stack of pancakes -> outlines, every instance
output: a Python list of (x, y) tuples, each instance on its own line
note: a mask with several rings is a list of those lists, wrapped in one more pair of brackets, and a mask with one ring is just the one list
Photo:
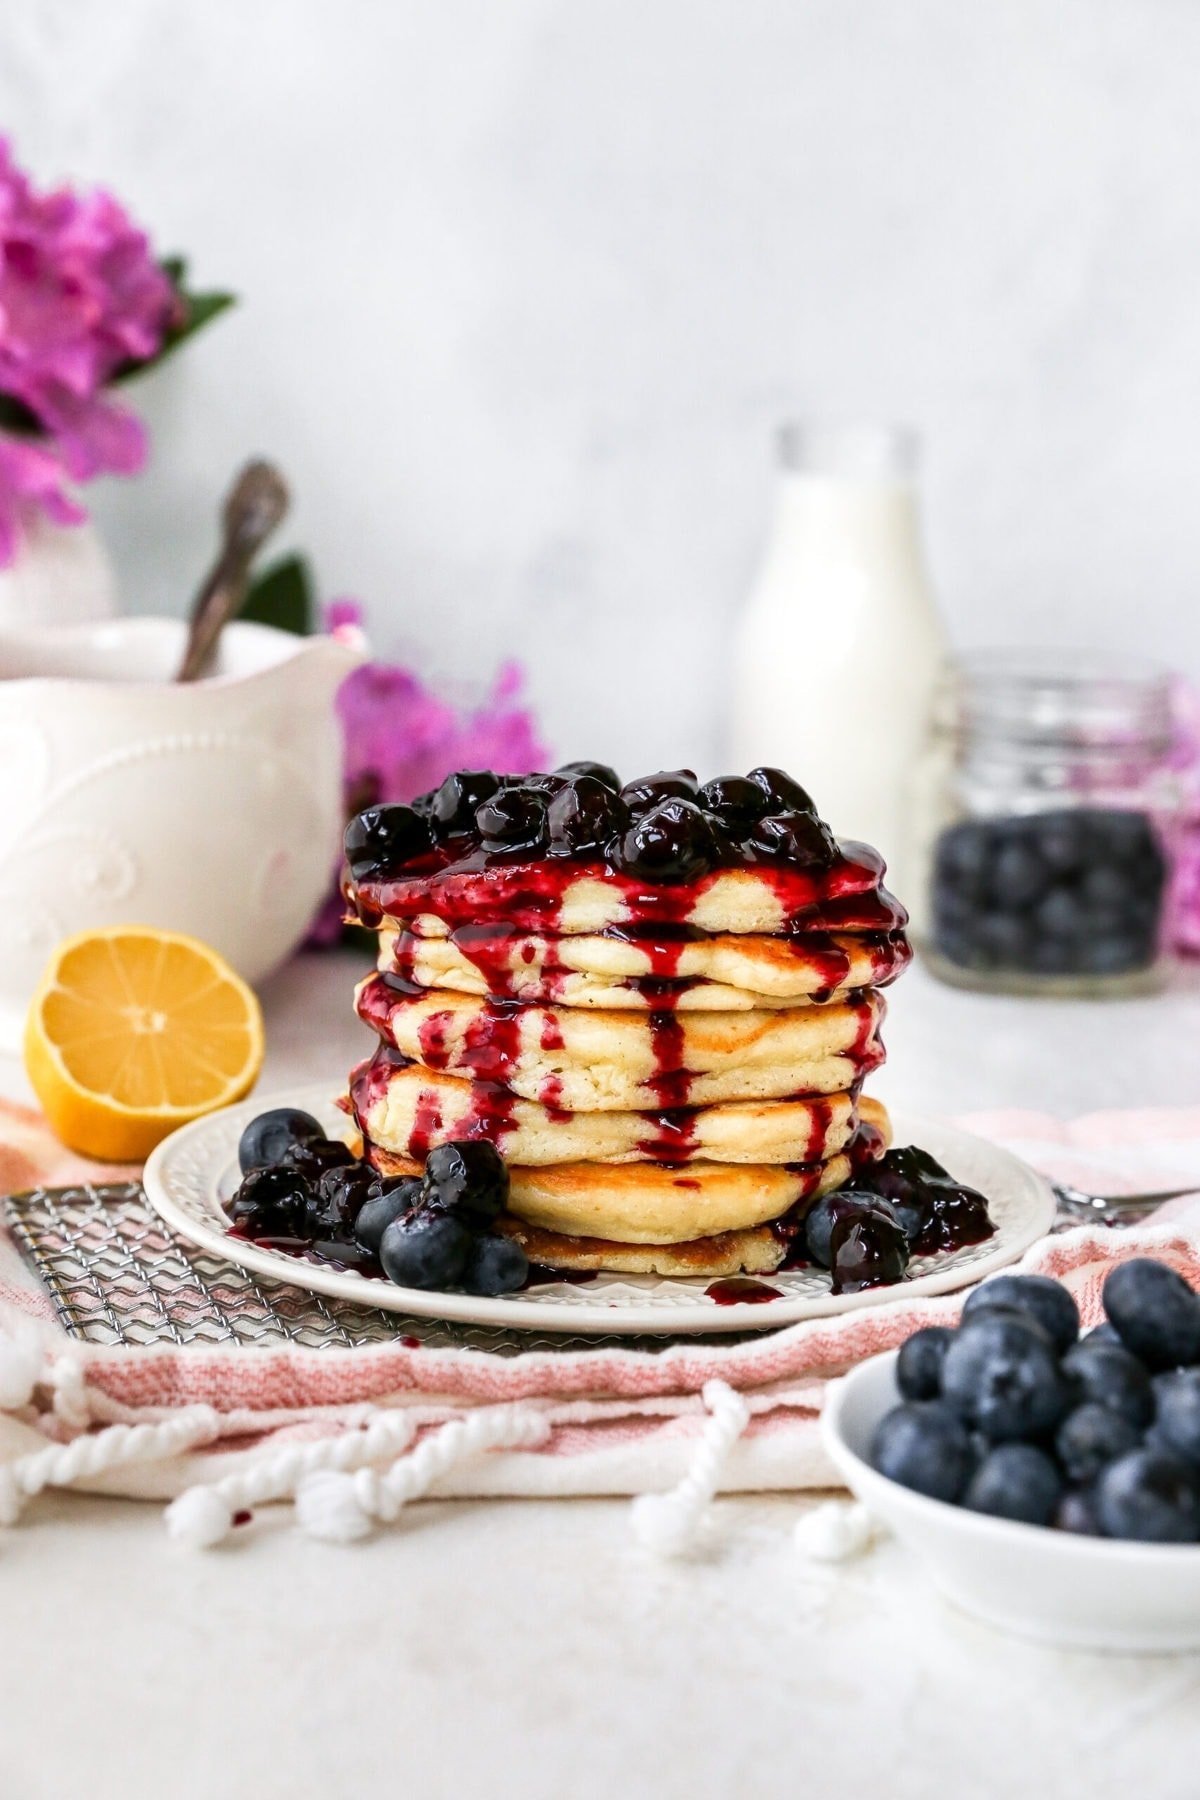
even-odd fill
[(380, 966), (357, 990), (357, 1011), (380, 1038), (379, 1050), (351, 1076), (350, 1095), (369, 1159), (386, 1175), (418, 1173), (433, 1144), (487, 1137), (510, 1165), (510, 1213), (501, 1223), (537, 1263), (560, 1269), (712, 1276), (777, 1269), (807, 1204), (848, 1182), (857, 1163), (882, 1153), (890, 1135), (885, 1111), (860, 1093), (863, 1078), (882, 1062), (883, 989), (908, 963), (904, 911), (881, 885), (883, 863), (863, 845), (840, 845), (829, 867), (814, 872), (752, 856), (675, 885), (638, 880), (609, 862), (490, 855), (476, 843), (353, 880), (348, 891), (358, 917), (380, 929)]

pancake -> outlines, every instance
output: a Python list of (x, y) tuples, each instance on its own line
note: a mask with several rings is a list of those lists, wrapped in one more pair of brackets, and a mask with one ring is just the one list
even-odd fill
[(357, 990), (358, 1015), (404, 1058), (444, 1072), (497, 1082), (523, 1098), (568, 1111), (640, 1111), (738, 1100), (777, 1099), (846, 1092), (884, 1059), (878, 1031), (885, 1009), (882, 996), (872, 992), (840, 1005), (739, 1013), (633, 1013), (492, 1002), (476, 997), (416, 989), (390, 976), (369, 976)]
[(778, 1268), (787, 1250), (784, 1241), (768, 1226), (729, 1232), (670, 1245), (629, 1244), (588, 1237), (573, 1237), (531, 1226), (509, 1214), (499, 1219), (498, 1230), (520, 1243), (532, 1263), (551, 1269), (579, 1272), (593, 1271), (709, 1280), (738, 1273), (767, 1274)]
[(551, 858), (526, 863), (470, 854), (458, 863), (405, 870), (392, 877), (368, 877), (351, 883), (347, 895), (366, 926), (399, 925), (422, 914), (433, 914), (453, 927), (498, 922), (528, 930), (576, 934), (601, 932), (612, 926), (690, 924), (710, 933), (779, 935), (802, 929), (892, 931), (903, 927), (907, 919), (903, 906), (881, 886), (885, 866), (877, 852), (863, 845), (846, 843), (830, 869), (805, 870), (793, 864), (767, 861), (715, 869), (690, 884), (651, 883), (600, 863), (561, 862)]
[[(665, 1112), (566, 1112), (513, 1096), (506, 1091), (410, 1064), (388, 1068), (385, 1079), (350, 1083), (363, 1131), (380, 1147), (420, 1160), (435, 1143), (484, 1139), (494, 1142), (508, 1162), (531, 1166), (578, 1162), (689, 1161), (780, 1163), (819, 1161), (845, 1148), (858, 1126), (859, 1108), (855, 1094), (843, 1093), (824, 1099), (749, 1101)], [(867, 1100), (862, 1115), (872, 1124), (883, 1109)]]
[[(510, 1164), (509, 1212), (529, 1225), (575, 1237), (596, 1237), (629, 1244), (671, 1244), (764, 1225), (781, 1217), (796, 1205), (846, 1185), (854, 1168), (849, 1155), (840, 1153), (818, 1163), (794, 1165), (692, 1163), (678, 1168), (645, 1162), (563, 1164), (542, 1168)], [(419, 1163), (370, 1143), (366, 1151), (373, 1165), (386, 1175), (420, 1173)], [(888, 1134), (883, 1129), (877, 1146), (881, 1154)]]
[(674, 1010), (750, 1010), (842, 1000), (858, 989), (889, 984), (905, 969), (911, 954), (903, 932), (863, 934), (812, 932), (786, 937), (732, 934), (684, 936), (664, 931), (638, 938), (619, 929), (609, 935), (529, 932), (510, 927), (474, 925), (453, 929), (427, 913), (403, 930), (381, 932), (379, 964), (418, 986), (543, 1003), (646, 1011), (661, 1007), (668, 996)]

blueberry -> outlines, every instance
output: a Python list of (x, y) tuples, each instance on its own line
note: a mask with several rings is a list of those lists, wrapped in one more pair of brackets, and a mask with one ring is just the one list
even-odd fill
[(1148, 1425), (1154, 1413), (1154, 1399), (1148, 1374), (1143, 1364), (1123, 1346), (1114, 1332), (1112, 1342), (1099, 1336), (1102, 1326), (1090, 1333), (1063, 1358), (1062, 1367), (1082, 1399), (1103, 1405), (1140, 1430)]
[(1118, 913), (1123, 910), (1130, 893), (1127, 874), (1118, 866), (1108, 862), (1092, 863), (1083, 874), (1081, 884), (1081, 893), (1089, 908), (1111, 908)]
[(940, 1394), (942, 1365), (953, 1336), (952, 1330), (946, 1327), (930, 1326), (918, 1330), (904, 1342), (899, 1351), (896, 1366), (896, 1383), (904, 1399), (917, 1401), (937, 1398)]
[(307, 1211), (311, 1190), (308, 1183), (294, 1170), (277, 1166), (252, 1170), (244, 1178), (229, 1204), (228, 1212), (231, 1223), (248, 1237), (304, 1237), (307, 1230)]
[(991, 875), (992, 891), (998, 903), (1007, 909), (1023, 909), (1038, 899), (1047, 890), (1049, 871), (1031, 843), (1015, 840), (1003, 846), (996, 858)]
[(837, 857), (837, 844), (826, 824), (809, 812), (794, 810), (767, 815), (756, 822), (749, 840), (754, 849), (773, 857), (777, 857), (805, 869), (828, 868)]
[(630, 874), (654, 882), (679, 883), (694, 881), (711, 869), (717, 860), (717, 846), (711, 825), (695, 802), (679, 797), (664, 800), (637, 818), (622, 840), (621, 855), (623, 865)]
[(628, 813), (618, 796), (608, 785), (591, 776), (579, 775), (571, 780), (551, 801), (548, 818), (551, 853), (556, 855), (605, 857), (616, 838), (628, 827)]
[(698, 783), (694, 771), (684, 769), (672, 771), (661, 771), (626, 784), (620, 791), (620, 797), (629, 812), (635, 816), (648, 811), (667, 799), (676, 798), (695, 801), (698, 790)]
[(982, 900), (985, 896), (992, 849), (990, 832), (986, 826), (968, 820), (943, 832), (937, 841), (934, 859), (934, 882), (936, 891), (951, 891), (973, 901)]
[(857, 1292), (870, 1287), (893, 1284), (903, 1279), (909, 1260), (908, 1240), (898, 1223), (877, 1206), (854, 1216), (843, 1217), (834, 1225), (830, 1241), (832, 1291), (836, 1294)]
[(1086, 817), (1074, 811), (1054, 811), (1043, 815), (1032, 822), (1032, 839), (1045, 866), (1056, 875), (1073, 873), (1084, 865), (1089, 853)]
[(1181, 1275), (1163, 1263), (1147, 1258), (1136, 1258), (1119, 1265), (1107, 1276), (1102, 1294), (1105, 1311), (1127, 1347), (1154, 1371), (1200, 1362), (1200, 1302)]
[(561, 765), (555, 772), (571, 781), (582, 777), (596, 781), (616, 794), (620, 791), (621, 783), (616, 771), (610, 766), (588, 761), (580, 761)]
[(1178, 1455), (1195, 1468), (1200, 1468), (1200, 1368), (1189, 1368), (1169, 1372), (1155, 1381), (1156, 1416), (1154, 1430), (1155, 1441)]
[(347, 825), (344, 837), (344, 852), (354, 880), (393, 873), (408, 862), (427, 853), (432, 847), (432, 837), (428, 821), (412, 807), (404, 805), (376, 805), (360, 811)]
[(425, 1167), (425, 1180), (430, 1199), (446, 1213), (455, 1216), (474, 1229), (481, 1229), (491, 1224), (506, 1207), (509, 1189), (508, 1170), (495, 1146), (486, 1140), (449, 1142), (436, 1147), (429, 1152)]
[(523, 1286), (529, 1274), (529, 1260), (524, 1250), (514, 1240), (500, 1235), (486, 1234), (476, 1239), (471, 1247), (461, 1279), (463, 1287), (468, 1293), (485, 1296), (495, 1296), (515, 1291)]
[[(1039, 943), (1036, 928), (1030, 920), (1018, 913), (997, 910), (984, 913), (976, 920), (973, 935), (975, 944), (984, 961), (985, 966), (1021, 970), (1032, 966), (1043, 946)], [(1050, 947), (1055, 956), (1059, 956), (1059, 947), (1051, 942)]]
[(1062, 1496), (1053, 1521), (1056, 1528), (1078, 1535), (1103, 1535), (1096, 1512), (1094, 1495), (1090, 1489), (1068, 1489)]
[(1003, 1443), (989, 1451), (971, 1478), (962, 1499), (963, 1506), (972, 1511), (1032, 1525), (1047, 1526), (1057, 1510), (1063, 1488), (1062, 1480), (1051, 1458), (1033, 1445), (1022, 1443)]
[(1122, 1341), (1119, 1334), (1108, 1320), (1103, 1320), (1094, 1326), (1085, 1334), (1083, 1339), (1089, 1346), (1103, 1344), (1122, 1346)]
[(448, 776), (433, 795), (430, 810), (431, 823), (439, 839), (470, 834), (474, 828), (476, 813), (483, 802), (498, 792), (501, 783), (492, 771), (459, 771)]
[(883, 1476), (926, 1496), (952, 1503), (959, 1501), (972, 1472), (975, 1461), (967, 1431), (952, 1411), (937, 1400), (900, 1404), (885, 1415), (875, 1430), (869, 1453), (870, 1464)]
[(409, 1216), (397, 1219), (384, 1229), (379, 1246), (379, 1258), (386, 1276), (399, 1286), (430, 1290), (443, 1290), (458, 1283), (465, 1268), (472, 1244), (472, 1235), (459, 1220), (444, 1213), (419, 1211)]
[(699, 802), (721, 830), (734, 841), (740, 841), (748, 836), (757, 820), (764, 815), (771, 803), (760, 785), (744, 777), (730, 776), (715, 779), (700, 789)]
[(308, 1225), (313, 1237), (339, 1239), (350, 1235), (359, 1212), (377, 1186), (378, 1178), (368, 1164), (358, 1162), (327, 1170), (318, 1181), (307, 1208)]
[(1186, 1462), (1167, 1451), (1152, 1446), (1131, 1451), (1108, 1465), (1098, 1480), (1095, 1491), (1096, 1513), (1103, 1531), (1112, 1538), (1165, 1543), (1196, 1542), (1200, 1537), (1200, 1491)]
[(311, 1114), (297, 1109), (279, 1108), (258, 1115), (244, 1129), (239, 1142), (238, 1153), (239, 1165), (243, 1173), (277, 1164), (286, 1152), (295, 1145), (313, 1142), (324, 1138), (323, 1127)]
[(1155, 958), (1156, 946), (1139, 933), (1119, 932), (1091, 938), (1080, 946), (1080, 965), (1086, 972), (1101, 975), (1114, 975), (1132, 972), (1144, 967)]
[(748, 780), (760, 788), (768, 801), (768, 806), (762, 810), (774, 813), (798, 811), (817, 817), (817, 810), (808, 792), (786, 772), (778, 768), (768, 767), (759, 767), (750, 771)]
[(929, 1216), (915, 1246), (923, 1255), (985, 1241), (994, 1234), (995, 1228), (984, 1196), (972, 1189), (954, 1184), (930, 1188)]
[(1029, 1314), (988, 1308), (962, 1322), (945, 1357), (942, 1380), (944, 1398), (965, 1420), (995, 1442), (1041, 1436), (1055, 1429), (1070, 1407), (1071, 1392), (1061, 1373), (1051, 1337)]
[(417, 1209), (424, 1196), (424, 1185), (418, 1177), (386, 1182), (364, 1202), (354, 1220), (353, 1233), (356, 1241), (364, 1248), (378, 1255), (383, 1232), (396, 1220)]
[(501, 778), (501, 789), (509, 790), (519, 788), (545, 797), (547, 803), (566, 785), (568, 778), (559, 773), (532, 772), (518, 775), (506, 775)]
[(1106, 1465), (1141, 1443), (1141, 1432), (1120, 1414), (1096, 1402), (1088, 1401), (1071, 1412), (1060, 1426), (1055, 1438), (1055, 1451), (1069, 1481), (1079, 1485), (1087, 1485), (1094, 1481)]
[(1069, 888), (1055, 887), (1039, 903), (1034, 914), (1037, 930), (1051, 936), (1072, 940), (1080, 939), (1087, 928), (1085, 911), (1075, 892)]
[(832, 1263), (832, 1236), (836, 1225), (846, 1219), (864, 1217), (876, 1211), (878, 1198), (875, 1194), (857, 1189), (845, 1188), (823, 1196), (813, 1203), (804, 1217), (805, 1244), (808, 1256), (819, 1267), (830, 1268)]
[(1078, 1308), (1070, 1292), (1059, 1282), (1044, 1276), (1033, 1275), (1027, 1276), (1002, 1274), (983, 1283), (968, 1295), (963, 1308), (964, 1320), (996, 1306), (1029, 1314), (1044, 1328), (1061, 1354), (1069, 1350), (1077, 1342), (1080, 1322)]
[(356, 1163), (357, 1159), (348, 1146), (340, 1140), (320, 1137), (290, 1145), (277, 1166), (295, 1172), (315, 1189), (324, 1174), (331, 1170), (348, 1167)]
[(488, 852), (517, 851), (536, 854), (545, 847), (547, 832), (547, 802), (545, 796), (524, 785), (502, 790), (485, 800), (475, 812), (475, 826), (484, 847)]

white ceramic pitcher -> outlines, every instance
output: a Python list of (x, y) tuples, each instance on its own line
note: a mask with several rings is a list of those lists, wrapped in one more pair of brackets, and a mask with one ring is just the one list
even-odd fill
[(145, 617), (51, 630), (0, 631), (0, 1044), (19, 1043), (26, 1007), (51, 950), (67, 934), (109, 923), (147, 923), (189, 932), (217, 948), (252, 982), (282, 962), (302, 939), (333, 876), (341, 823), (341, 739), (333, 705), (336, 689), (363, 654), (328, 637), (301, 638), (252, 623), (234, 623), (224, 630), (213, 677), (180, 687), (170, 679), (183, 654), (184, 622)]

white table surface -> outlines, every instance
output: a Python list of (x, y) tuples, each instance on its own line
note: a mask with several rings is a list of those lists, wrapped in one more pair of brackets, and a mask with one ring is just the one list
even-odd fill
[[(1132, 1659), (1057, 1653), (1000, 1636), (945, 1608), (894, 1544), (833, 1572), (800, 1562), (790, 1532), (807, 1499), (726, 1499), (716, 1506), (712, 1547), (687, 1564), (657, 1564), (631, 1544), (624, 1501), (425, 1503), (406, 1521), (349, 1550), (316, 1544), (266, 1516), (217, 1553), (187, 1553), (167, 1543), (157, 1507), (54, 1496), (0, 1542), (0, 1791), (3, 1799), (334, 1800), (380, 1791), (408, 1800), (437, 1796), (603, 1797), (887, 1796), (887, 1800), (1086, 1795), (1089, 1800), (1193, 1800), (1200, 1787), (1200, 1656)], [(939, 987), (917, 969), (893, 992), (885, 1098), (944, 1114), (1020, 1105), (1070, 1115), (1109, 1106), (1200, 1103), (1200, 982), (1188, 977), (1163, 998), (1101, 1006), (981, 999)], [(339, 1074), (366, 1039), (347, 1011), (351, 964), (339, 956), (298, 961), (266, 993), (270, 1047), (263, 1091)], [(0, 1087), (24, 1094), (19, 1068), (0, 1064)]]

